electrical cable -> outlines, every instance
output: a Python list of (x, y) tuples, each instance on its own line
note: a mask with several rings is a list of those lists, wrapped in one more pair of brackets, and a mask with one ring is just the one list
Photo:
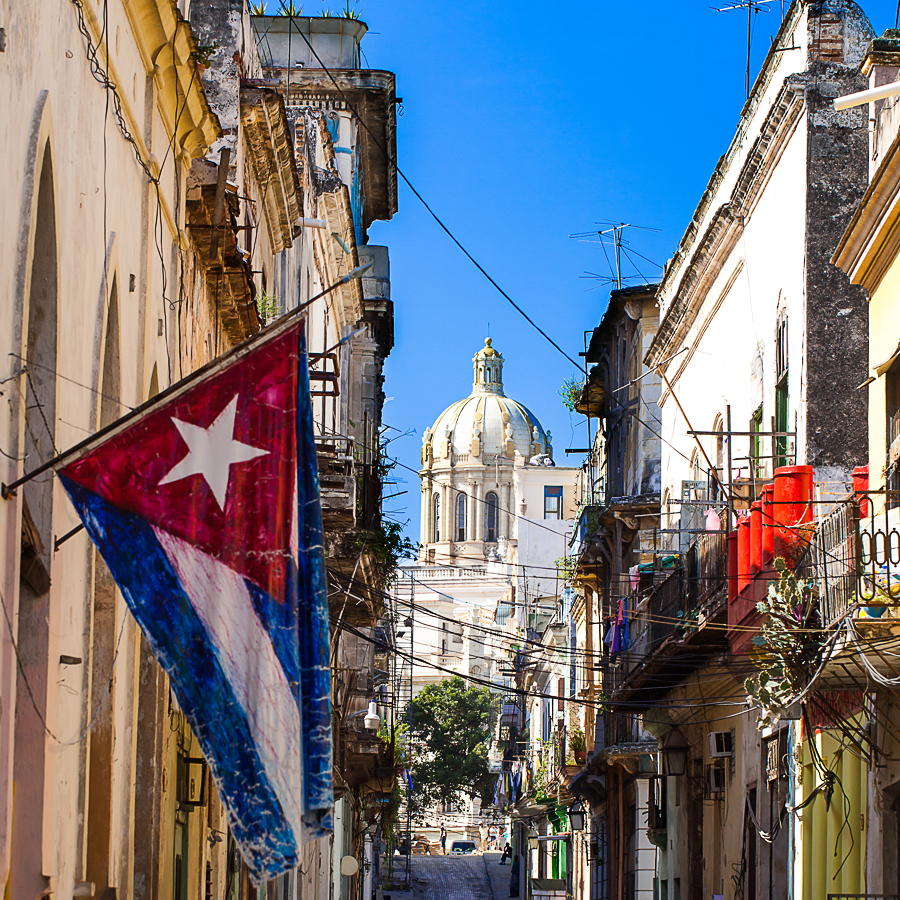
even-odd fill
[(112, 687), (117, 659), (126, 622), (129, 617), (127, 610), (123, 615), (109, 674), (105, 687), (98, 700), (96, 711), (87, 726), (75, 739), (68, 741), (62, 740), (48, 727), (45, 717), (38, 706), (34, 693), (27, 677), (15, 635), (11, 618), (3, 593), (0, 591), (0, 601), (17, 664), (18, 669), (33, 709), (44, 731), (53, 741), (62, 746), (72, 746), (78, 744), (86, 738), (96, 723), (105, 700)]
[(364, 117), (359, 114), (350, 98), (338, 83), (330, 69), (326, 66), (310, 41), (301, 29), (299, 33), (305, 42), (321, 68), (327, 75), (350, 110), (370, 137), (384, 154), (388, 162), (443, 231), (487, 280), (539, 334), (543, 337), (567, 360), (581, 372), (584, 368), (565, 352), (510, 296), (474, 257), (435, 212), (401, 169), (382, 141), (371, 131)]

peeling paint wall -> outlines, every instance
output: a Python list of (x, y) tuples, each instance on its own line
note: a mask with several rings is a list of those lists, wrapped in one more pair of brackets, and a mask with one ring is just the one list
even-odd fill
[(829, 467), (832, 481), (842, 469), (845, 478), (855, 466), (864, 464), (868, 457), (866, 394), (856, 388), (866, 379), (868, 359), (868, 302), (864, 289), (850, 284), (847, 276), (829, 261), (868, 184), (868, 122), (860, 109), (854, 117), (842, 116), (833, 110), (834, 97), (866, 89), (867, 79), (844, 68), (817, 64), (805, 78), (808, 121), (805, 285), (807, 334), (805, 351), (806, 373), (805, 435), (801, 438), (805, 462), (816, 467)]

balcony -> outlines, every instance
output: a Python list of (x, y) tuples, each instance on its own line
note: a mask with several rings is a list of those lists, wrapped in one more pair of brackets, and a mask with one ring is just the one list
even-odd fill
[[(707, 625), (724, 625), (726, 618), (727, 543), (724, 534), (712, 533), (699, 536), (690, 546), (680, 567), (652, 572), (652, 584), (641, 588), (629, 599), (628, 632), (620, 635), (621, 651), (611, 655), (611, 671), (607, 683), (611, 684), (613, 698), (626, 709), (640, 710), (661, 700), (666, 692), (685, 678), (692, 667), (702, 665), (701, 657), (725, 651), (727, 647), (720, 628), (708, 628)], [(691, 666), (684, 665), (687, 658), (691, 659)]]
[(825, 646), (817, 685), (826, 690), (859, 691), (869, 689), (882, 679), (900, 681), (900, 511), (895, 508), (861, 519), (858, 503), (852, 499), (840, 504), (817, 524), (807, 551), (797, 564), (797, 573), (813, 581), (817, 591), (823, 625), (830, 631), (831, 639)]
[(577, 395), (574, 399), (574, 408), (577, 413), (592, 418), (602, 418), (605, 411), (605, 403), (606, 389), (605, 380), (602, 374), (600, 366), (593, 366), (586, 380), (580, 388)]
[(534, 793), (536, 797), (556, 797), (560, 788), (566, 788), (570, 780), (579, 773), (584, 761), (583, 754), (578, 762), (574, 752), (571, 748), (571, 737), (567, 728), (563, 727), (552, 733), (549, 739), (543, 742), (539, 755)]
[(338, 665), (333, 671), (333, 709), (338, 726), (334, 732), (334, 761), (340, 777), (335, 781), (339, 792), (354, 788), (372, 778), (378, 769), (390, 765), (390, 746), (383, 741), (377, 732), (365, 728), (364, 720), (372, 690), (371, 672), (354, 665)]
[(518, 729), (520, 718), (520, 712), (518, 704), (515, 701), (505, 700), (502, 705), (499, 725), (501, 729), (508, 728), (513, 728)]
[(196, 253), (208, 296), (215, 299), (215, 309), (221, 320), (223, 330), (232, 344), (236, 344), (259, 331), (261, 325), (255, 299), (256, 291), (252, 278), (252, 268), (248, 256), (240, 248), (238, 218), (241, 211), (239, 198), (234, 190), (226, 190), (221, 215), (216, 217), (218, 165), (206, 160), (195, 160), (192, 164), (187, 184), (186, 207), (186, 222)]
[(316, 444), (325, 544), (326, 566), (343, 590), (333, 592), (334, 613), (342, 615), (348, 623), (357, 626), (373, 625), (383, 606), (381, 587), (383, 573), (373, 548), (372, 535), (379, 525), (379, 501), (381, 486), (375, 463), (366, 449), (350, 438), (339, 436), (316, 437)]

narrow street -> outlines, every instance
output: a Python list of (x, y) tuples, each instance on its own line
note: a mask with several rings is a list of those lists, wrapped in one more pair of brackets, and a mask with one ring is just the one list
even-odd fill
[(412, 862), (413, 890), (413, 900), (504, 900), (508, 897), (509, 865), (499, 866), (501, 853), (489, 852), (484, 855), (462, 856), (414, 856)]

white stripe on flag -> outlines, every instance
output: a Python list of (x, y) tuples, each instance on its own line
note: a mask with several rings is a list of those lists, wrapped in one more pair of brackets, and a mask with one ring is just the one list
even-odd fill
[(226, 566), (189, 544), (155, 527), (154, 532), (177, 574), (187, 595), (210, 637), (226, 676), (246, 716), (256, 748), (272, 787), (299, 844), (302, 838), (303, 818), (302, 787), (303, 783), (302, 728), (300, 712), (283, 669), (277, 658), (270, 639), (253, 609), (251, 597), (242, 577)]

